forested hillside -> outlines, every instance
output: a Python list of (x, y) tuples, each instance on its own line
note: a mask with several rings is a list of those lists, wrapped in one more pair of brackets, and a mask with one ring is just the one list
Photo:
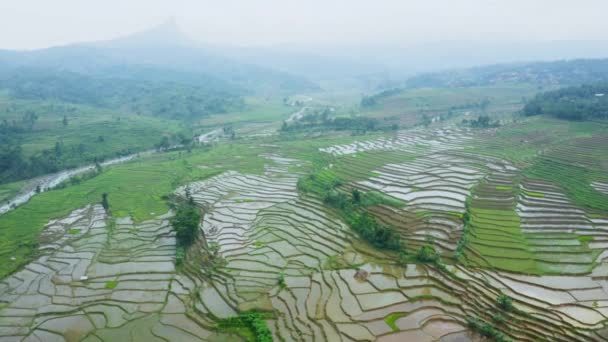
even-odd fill
[(473, 68), (421, 74), (406, 80), (406, 87), (448, 87), (481, 86), (508, 83), (528, 83), (542, 85), (576, 85), (608, 81), (608, 59), (579, 59), (558, 61), (493, 65)]
[(553, 91), (545, 92), (539, 94), (525, 105), (523, 112), (527, 116), (544, 114), (563, 119), (574, 120), (608, 119), (608, 83), (600, 83), (600, 84), (569, 87)]

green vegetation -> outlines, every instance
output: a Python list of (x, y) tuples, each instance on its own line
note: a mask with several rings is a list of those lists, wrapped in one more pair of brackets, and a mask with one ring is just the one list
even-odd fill
[(509, 312), (514, 311), (515, 309), (512, 303), (512, 298), (504, 294), (500, 294), (497, 298), (496, 302), (498, 306), (499, 307), (503, 310)]
[(485, 115), (480, 115), (477, 119), (473, 120), (463, 119), (461, 123), (462, 127), (463, 126), (474, 128), (495, 128), (500, 126), (499, 122), (498, 121), (492, 122), (491, 121), (489, 116)]
[(465, 202), (465, 213), (463, 214), (457, 213), (459, 218), (461, 218), (463, 222), (463, 227), (460, 239), (459, 239), (454, 255), (457, 261), (462, 263), (466, 263), (465, 257), (465, 249), (468, 243), (469, 243), (470, 225), (471, 216), (470, 211), (470, 207), (471, 197), (469, 196)]
[[(169, 208), (163, 196), (171, 192), (178, 186), (187, 182), (212, 176), (229, 168), (255, 174), (262, 173), (264, 160), (258, 156), (264, 151), (249, 148), (244, 144), (227, 144), (211, 149), (194, 149), (192, 153), (178, 152), (171, 152), (153, 156), (108, 168), (101, 174), (78, 184), (40, 194), (31, 199), (28, 203), (12, 211), (0, 216), (0, 277), (7, 275), (31, 260), (37, 247), (37, 237), (43, 227), (50, 219), (63, 217), (73, 210), (91, 203), (99, 203), (103, 193), (110, 194), (113, 217), (130, 216), (137, 222), (152, 218), (159, 214), (167, 212)], [(225, 155), (242, 155), (244, 158), (226, 160)], [(214, 167), (202, 169), (196, 165), (210, 165)]]
[(258, 312), (246, 312), (248, 313), (243, 313), (238, 316), (220, 320), (218, 326), (221, 331), (233, 331), (245, 337), (248, 341), (257, 342), (272, 342), (272, 335), (265, 321), (265, 319), (271, 318), (271, 315)]
[[(353, 189), (350, 196), (338, 189), (344, 182), (329, 169), (322, 169), (300, 179), (298, 183), (298, 189), (305, 193), (310, 192), (319, 195), (323, 200), (325, 204), (338, 210), (341, 216), (349, 225), (354, 230), (364, 239), (373, 245), (379, 248), (398, 250), (400, 249), (400, 237), (392, 227), (386, 226), (380, 223), (370, 214), (363, 210), (365, 202), (372, 205), (382, 204), (386, 200), (384, 196), (370, 195), (361, 192), (357, 189)], [(396, 201), (387, 201), (393, 205), (401, 205)]]
[(592, 181), (602, 176), (600, 171), (596, 171), (588, 168), (546, 158), (540, 158), (530, 167), (524, 170), (524, 174), (529, 177), (545, 179), (553, 182), (563, 188), (570, 199), (577, 205), (603, 211), (608, 211), (608, 195), (601, 193), (591, 186)]
[(68, 232), (69, 234), (74, 235), (79, 234), (81, 231), (81, 229), (70, 229)]
[(478, 333), (484, 337), (492, 339), (497, 342), (508, 342), (512, 341), (499, 330), (491, 324), (477, 317), (467, 316), (466, 319), (468, 327), (474, 331)]
[(282, 273), (280, 273), (278, 278), (277, 283), (280, 288), (284, 288), (286, 287), (285, 278), (284, 274)]
[(104, 288), (107, 289), (112, 289), (116, 288), (116, 287), (119, 283), (119, 281), (115, 281), (117, 280), (113, 281), (109, 281), (105, 283)]
[[(207, 78), (201, 83), (161, 81), (152, 71), (149, 76), (157, 80), (151, 80), (141, 77), (136, 80), (130, 80), (126, 78), (98, 77), (87, 76), (75, 73), (53, 70), (31, 69), (22, 69), (4, 77), (0, 83), (0, 87), (8, 89), (14, 98), (30, 100), (53, 100), (76, 104), (82, 104), (105, 108), (125, 108), (139, 115), (161, 116), (171, 118), (193, 118), (227, 111), (235, 106), (242, 106), (242, 101), (236, 94), (235, 89), (220, 81)], [(64, 125), (61, 114), (60, 119)]]
[(396, 321), (401, 318), (407, 316), (407, 314), (405, 313), (392, 313), (384, 318), (385, 323), (394, 331), (400, 331), (399, 327), (396, 325)]
[(519, 83), (520, 84), (502, 84), (486, 86), (470, 86), (456, 87), (446, 86), (431, 88), (406, 87), (398, 92), (392, 92), (388, 95), (377, 98), (372, 106), (362, 106), (359, 113), (369, 117), (398, 121), (400, 127), (412, 127), (418, 125), (449, 121), (455, 122), (458, 118), (463, 119), (476, 118), (484, 116), (490, 117), (493, 122), (488, 124), (494, 125), (496, 120), (507, 116), (511, 119), (511, 114), (521, 109), (523, 105), (522, 99), (532, 97), (538, 90), (535, 85)]
[(528, 116), (544, 114), (567, 120), (580, 120), (603, 119), (608, 119), (608, 83), (602, 83), (598, 84), (564, 88), (539, 94), (526, 104), (522, 112)]
[[(176, 144), (192, 134), (192, 130), (178, 120), (140, 115), (132, 113), (114, 111), (110, 109), (43, 100), (18, 100), (0, 95), (0, 183), (29, 178), (43, 174), (56, 172), (68, 168), (72, 168), (85, 164), (93, 164), (109, 159), (153, 148), (160, 136), (166, 136)], [(62, 114), (70, 118), (68, 126), (62, 125)]]
[(351, 214), (351, 216), (346, 219), (352, 229), (356, 231), (362, 238), (379, 248), (398, 250), (401, 248), (400, 237), (393, 228), (378, 223), (372, 215), (366, 212), (362, 212), (357, 214)]
[(421, 247), (416, 253), (414, 257), (416, 261), (423, 263), (437, 263), (440, 261), (440, 257), (438, 253), (432, 245), (428, 244), (426, 244)]
[(176, 233), (176, 237), (179, 245), (185, 247), (192, 245), (197, 239), (201, 217), (199, 210), (191, 201), (180, 203), (174, 208), (175, 214), (170, 220), (172, 226)]
[(110, 206), (109, 203), (108, 198), (108, 194), (106, 193), (102, 193), (102, 197), (101, 204), (103, 208), (107, 211), (108, 211)]
[(533, 84), (541, 86), (550, 86), (555, 84), (566, 85), (580, 84), (603, 81), (608, 81), (608, 59), (577, 59), (546, 62), (507, 64), (501, 64), (465, 69), (422, 74), (413, 77), (407, 80), (407, 86), (412, 87), (465, 87), (510, 84)]
[(366, 207), (374, 206), (379, 205), (386, 205), (395, 208), (403, 208), (406, 206), (406, 202), (397, 198), (391, 196), (378, 191), (371, 191), (362, 192), (362, 194), (360, 197), (360, 202), (361, 206)]
[(377, 119), (360, 116), (358, 117), (345, 117), (329, 118), (325, 113), (320, 115), (316, 114), (308, 114), (291, 124), (284, 121), (280, 131), (284, 133), (288, 133), (304, 131), (327, 131), (331, 130), (340, 131), (350, 131), (357, 133), (364, 134), (368, 132), (379, 131), (386, 131), (397, 130), (399, 127), (397, 123), (385, 120), (381, 121)]
[(545, 195), (543, 193), (530, 191), (525, 190), (521, 191), (526, 195), (528, 196), (535, 197), (545, 197)]

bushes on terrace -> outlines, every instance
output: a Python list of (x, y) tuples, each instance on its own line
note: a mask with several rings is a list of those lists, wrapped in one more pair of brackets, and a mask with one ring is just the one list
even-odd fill
[(439, 260), (439, 255), (438, 253), (432, 245), (426, 245), (422, 246), (417, 252), (415, 256), (415, 259), (420, 262), (425, 263), (437, 263)]
[(474, 128), (492, 128), (500, 126), (499, 122), (498, 121), (492, 122), (490, 121), (490, 117), (486, 115), (481, 115), (475, 120), (471, 120), (463, 119), (461, 123), (464, 126), (466, 126)]
[(498, 306), (502, 309), (506, 311), (514, 311), (514, 307), (512, 303), (512, 298), (504, 294), (500, 294), (497, 298), (496, 302)]
[(463, 224), (463, 229), (461, 237), (458, 242), (455, 252), (455, 258), (460, 262), (467, 262), (463, 259), (464, 255), (464, 251), (466, 246), (469, 241), (468, 237), (470, 230), (470, 222), (471, 218), (470, 211), (470, 196), (465, 202), (465, 212), (462, 216)]
[(198, 209), (191, 203), (187, 202), (178, 204), (175, 209), (175, 216), (170, 221), (176, 233), (176, 237), (180, 246), (188, 247), (196, 240), (199, 224), (201, 217)]
[(220, 321), (219, 326), (221, 329), (232, 328), (246, 327), (252, 331), (255, 337), (255, 342), (273, 342), (272, 335), (266, 323), (264, 315), (258, 312), (248, 312), (235, 317), (231, 317)]
[(348, 117), (328, 118), (327, 116), (315, 114), (309, 114), (292, 124), (288, 124), (287, 122), (283, 122), (280, 131), (283, 132), (292, 132), (315, 129), (324, 131), (328, 130), (345, 131), (349, 130), (354, 132), (385, 131), (394, 130), (398, 129), (398, 125), (394, 123), (379, 120), (374, 118), (360, 117)]
[(491, 324), (477, 317), (467, 316), (466, 318), (467, 324), (472, 330), (476, 332), (485, 337), (490, 338), (498, 342), (509, 342), (512, 340), (507, 337), (500, 331)]
[(379, 248), (396, 250), (400, 250), (400, 237), (393, 228), (382, 224), (376, 221), (374, 217), (368, 213), (359, 209), (366, 206), (365, 203), (379, 204), (383, 202), (382, 197), (375, 196), (372, 200), (368, 193), (362, 193), (357, 189), (353, 189), (350, 196), (343, 192), (336, 190), (342, 184), (342, 180), (338, 177), (332, 171), (324, 169), (299, 180), (298, 187), (299, 191), (316, 193), (322, 197), (325, 204), (339, 210), (340, 214), (353, 230), (354, 230), (364, 239), (373, 245)]
[(373, 245), (380, 248), (386, 249), (399, 250), (400, 248), (400, 237), (393, 228), (378, 223), (373, 216), (366, 212), (362, 212), (354, 215), (348, 221), (352, 229), (356, 231), (360, 236)]

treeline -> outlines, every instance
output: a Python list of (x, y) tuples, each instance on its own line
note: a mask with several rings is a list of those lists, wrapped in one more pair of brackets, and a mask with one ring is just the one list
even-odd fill
[(19, 99), (38, 100), (56, 100), (70, 103), (125, 110), (141, 115), (157, 116), (174, 119), (191, 119), (203, 117), (212, 114), (219, 114), (244, 107), (244, 103), (237, 90), (222, 83), (214, 82), (196, 84), (146, 79), (135, 80), (116, 78), (104, 78), (87, 76), (71, 72), (35, 69), (19, 69), (18, 71), (0, 74), (0, 88), (8, 89), (12, 96)]
[(364, 95), (361, 100), (360, 105), (362, 108), (366, 108), (373, 107), (377, 105), (381, 99), (393, 96), (402, 92), (402, 89), (398, 88), (392, 88), (394, 89), (385, 90), (376, 94), (372, 95)]
[(523, 109), (524, 115), (529, 116), (545, 114), (562, 119), (578, 121), (596, 119), (608, 119), (608, 83), (599, 83), (599, 84), (570, 87), (538, 94), (531, 100), (527, 102)]
[(472, 68), (421, 74), (410, 78), (406, 82), (406, 87), (414, 88), (419, 87), (454, 87), (485, 86), (506, 83), (528, 83), (540, 85), (576, 85), (608, 81), (608, 59), (578, 59), (560, 61), (527, 63), (505, 64), (494, 65)]
[(283, 122), (280, 132), (293, 132), (309, 130), (324, 131), (334, 130), (337, 131), (352, 131), (358, 133), (363, 133), (373, 131), (382, 131), (395, 130), (399, 129), (399, 125), (389, 120), (381, 120), (373, 118), (363, 117), (344, 117), (330, 118), (327, 111), (307, 114), (293, 123)]
[(374, 216), (362, 209), (368, 206), (382, 204), (395, 205), (394, 200), (386, 199), (386, 203), (378, 199), (377, 194), (368, 195), (355, 189), (349, 194), (338, 189), (344, 182), (329, 170), (325, 170), (311, 174), (299, 180), (297, 187), (299, 191), (307, 193), (314, 193), (320, 196), (323, 200), (325, 204), (337, 210), (341, 216), (358, 235), (371, 244), (379, 248), (393, 250), (401, 250), (400, 236), (392, 227), (382, 224), (376, 220)]
[(490, 117), (486, 115), (482, 115), (477, 118), (478, 119), (474, 119), (468, 120), (469, 119), (464, 119), (461, 121), (461, 125), (466, 127), (477, 128), (492, 128), (499, 127), (500, 125), (499, 121), (491, 121)]

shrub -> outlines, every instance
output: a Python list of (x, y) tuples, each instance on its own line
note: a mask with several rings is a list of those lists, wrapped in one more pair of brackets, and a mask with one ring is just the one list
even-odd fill
[(193, 205), (189, 203), (182, 203), (177, 206), (175, 216), (170, 221), (176, 233), (176, 237), (179, 245), (188, 247), (196, 240), (199, 224), (201, 217), (197, 208)]
[(102, 199), (101, 204), (103, 208), (107, 211), (109, 209), (108, 194), (109, 193), (103, 193), (102, 195)]
[(438, 253), (433, 246), (429, 245), (423, 245), (418, 251), (415, 256), (415, 259), (420, 262), (427, 263), (436, 263), (439, 259), (439, 255)]
[(361, 237), (376, 247), (397, 250), (400, 248), (400, 237), (393, 228), (378, 223), (373, 216), (366, 212), (361, 212), (363, 213), (355, 214), (350, 218), (349, 223), (352, 229), (356, 231)]
[(497, 313), (492, 316), (492, 320), (497, 324), (504, 324), (505, 322), (505, 317), (499, 313)]
[(280, 288), (284, 288), (286, 287), (285, 278), (283, 273), (280, 273), (277, 282)]
[(250, 329), (253, 333), (255, 337), (255, 342), (271, 342), (273, 341), (271, 333), (262, 314), (258, 312), (251, 312), (247, 313), (243, 313), (238, 316), (225, 319), (220, 322), (220, 327), (226, 328), (229, 327), (246, 327)]
[(506, 311), (513, 311), (514, 307), (512, 303), (512, 298), (504, 294), (500, 294), (497, 298), (496, 302), (498, 306), (502, 309)]
[(466, 318), (467, 324), (471, 330), (476, 332), (485, 337), (493, 339), (498, 342), (509, 342), (512, 340), (507, 337), (500, 331), (496, 329), (493, 325), (487, 322), (476, 317), (468, 316)]

